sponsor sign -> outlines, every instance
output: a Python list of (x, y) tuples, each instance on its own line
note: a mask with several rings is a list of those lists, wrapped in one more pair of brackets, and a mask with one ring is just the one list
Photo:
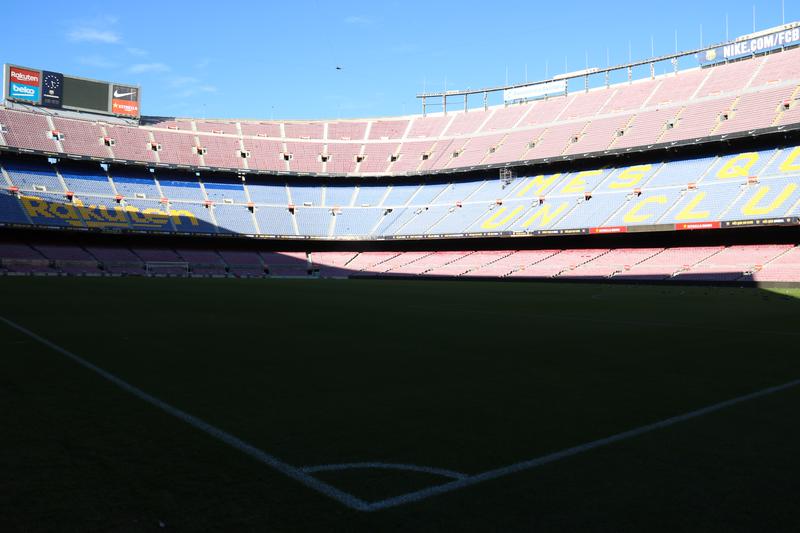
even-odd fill
[(26, 85), (39, 87), (41, 84), (41, 74), (39, 71), (21, 68), (19, 67), (11, 66), (9, 69), (9, 77), (10, 81)]
[(63, 92), (64, 80), (62, 74), (54, 72), (44, 71), (42, 74), (42, 98), (41, 102), (43, 106), (54, 108), (61, 108), (63, 104)]
[(800, 44), (800, 27), (796, 27), (750, 38), (741, 38), (735, 41), (698, 53), (696, 57), (701, 65), (711, 64), (744, 57), (779, 48)]
[(592, 234), (604, 234), (623, 233), (627, 233), (627, 227), (623, 226), (618, 226), (614, 227), (600, 227), (590, 228), (589, 233)]
[(10, 82), (9, 85), (9, 98), (24, 101), (31, 103), (38, 103), (40, 96), (40, 88), (27, 85)]
[(193, 213), (183, 210), (149, 208), (143, 210), (130, 206), (119, 206), (109, 207), (102, 205), (85, 204), (77, 199), (72, 203), (56, 202), (34, 196), (24, 196), (20, 198), (23, 208), (34, 224), (52, 226), (86, 227), (99, 229), (128, 228), (150, 230), (170, 230), (172, 223), (179, 230), (199, 226), (199, 222)]
[(786, 218), (753, 219), (747, 220), (723, 221), (722, 226), (724, 227), (760, 226), (765, 225), (790, 225), (794, 223), (794, 220), (790, 217)]
[(585, 234), (589, 234), (589, 228), (577, 228), (575, 229), (553, 229), (537, 230), (531, 233), (538, 235), (566, 235)]
[(508, 89), (503, 91), (503, 97), (506, 102), (511, 101), (535, 98), (547, 95), (565, 93), (567, 88), (567, 80), (558, 80), (545, 83), (523, 87)]
[(114, 114), (132, 117), (139, 117), (139, 87), (134, 87), (114, 84), (112, 87), (112, 113)]
[(27, 69), (14, 66), (9, 66), (8, 71), (8, 98), (21, 101), (28, 103), (39, 104), (41, 95), (41, 72), (36, 70)]
[(722, 226), (720, 222), (713, 221), (711, 222), (680, 223), (675, 225), (675, 230), (690, 230), (713, 229), (718, 229)]

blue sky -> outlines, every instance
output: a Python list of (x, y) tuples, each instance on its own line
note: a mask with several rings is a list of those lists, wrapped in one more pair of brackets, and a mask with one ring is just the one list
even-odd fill
[[(30, 7), (20, 1), (4, 6), (4, 41), (2, 61), (81, 76), (142, 85), (144, 115), (292, 119), (382, 116), (421, 112), (417, 92), (490, 86), (525, 81), (539, 79), (569, 70), (593, 66), (626, 62), (630, 47), (634, 60), (650, 56), (651, 42), (656, 55), (674, 51), (676, 30), (680, 51), (699, 47), (701, 30), (706, 44), (724, 41), (726, 14), (730, 38), (752, 31), (754, 5), (757, 29), (781, 24), (781, 0), (673, 0), (668, 4), (626, 0), (611, 2), (537, 2), (509, 0), (496, 4), (483, 2), (351, 1), (177, 1), (146, 3), (71, 0), (67, 3), (41, 0), (32, 16)], [(785, 0), (785, 21), (800, 20), (800, 0)]]

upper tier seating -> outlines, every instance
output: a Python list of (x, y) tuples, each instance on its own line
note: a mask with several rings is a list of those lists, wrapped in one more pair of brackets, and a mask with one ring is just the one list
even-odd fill
[(319, 122), (287, 121), (218, 121), (195, 119), (166, 120), (138, 127), (58, 117), (0, 108), (0, 146), (106, 159), (250, 170), (312, 174), (384, 175), (435, 171), (599, 152), (677, 142), (800, 123), (800, 47), (772, 54), (711, 67), (686, 70), (659, 76), (526, 103), (423, 116)]

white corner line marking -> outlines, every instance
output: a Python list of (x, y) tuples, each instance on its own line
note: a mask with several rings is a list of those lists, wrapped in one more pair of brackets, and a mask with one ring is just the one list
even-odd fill
[(326, 471), (339, 471), (351, 469), (376, 469), (395, 470), (410, 471), (430, 474), (455, 479), (465, 479), (469, 477), (467, 474), (446, 469), (407, 464), (372, 462), (359, 462), (357, 463), (352, 463), (330, 464), (309, 466), (301, 468), (302, 472), (310, 473)]
[(369, 503), (326, 483), (232, 435), (147, 393), (116, 376), (12, 321), (0, 315), (0, 321), (66, 357), (81, 366), (95, 373), (123, 390), (197, 429), (296, 481), (352, 509), (363, 511), (371, 510)]
[(607, 437), (582, 444), (530, 460), (483, 472), (466, 478), (375, 502), (370, 504), (370, 511), (385, 509), (426, 499), (441, 494), (464, 488), (519, 472), (535, 468), (586, 452), (665, 428), (739, 404), (800, 386), (800, 378), (783, 384), (767, 388), (656, 422), (642, 426)]
[[(339, 465), (324, 465), (299, 468), (286, 463), (232, 435), (156, 398), (97, 366), (14, 322), (0, 315), (0, 321), (70, 359), (79, 365), (97, 374), (118, 387), (186, 423), (308, 487), (354, 510), (372, 512), (412, 503), (515, 473), (532, 469), (599, 448), (665, 428), (733, 406), (800, 386), (799, 379), (720, 402), (689, 412), (539, 457), (469, 476), (448, 470), (417, 466), (386, 463), (350, 463)], [(348, 468), (398, 468), (433, 473), (455, 478), (453, 481), (371, 503), (330, 485), (310, 475), (312, 471), (341, 470)]]

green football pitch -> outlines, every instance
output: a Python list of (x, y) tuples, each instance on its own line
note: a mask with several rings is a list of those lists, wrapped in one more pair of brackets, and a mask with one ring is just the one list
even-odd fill
[(800, 355), (800, 290), (530, 283), (346, 280), (254, 280), (83, 278), (0, 278), (0, 531), (517, 531), (797, 531), (800, 523)]

